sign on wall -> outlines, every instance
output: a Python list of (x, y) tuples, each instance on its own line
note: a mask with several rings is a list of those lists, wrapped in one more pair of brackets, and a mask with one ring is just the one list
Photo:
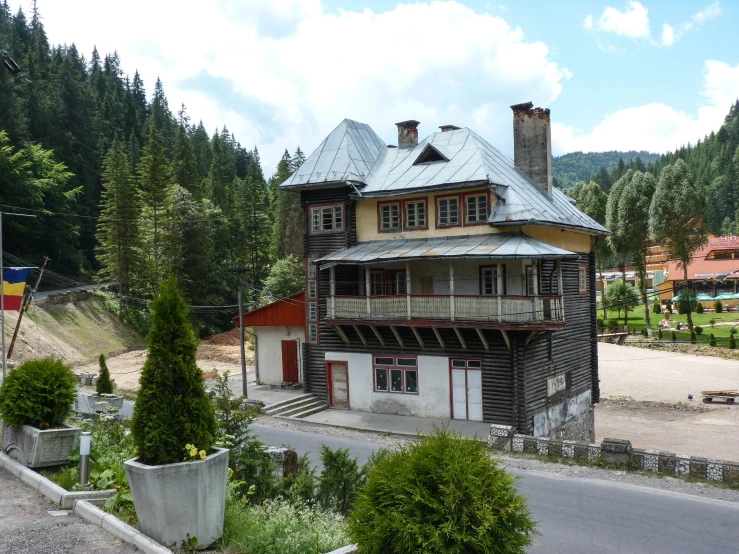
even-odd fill
[(564, 373), (547, 380), (547, 392), (548, 398), (559, 392), (568, 389), (568, 380), (567, 375), (568, 374)]

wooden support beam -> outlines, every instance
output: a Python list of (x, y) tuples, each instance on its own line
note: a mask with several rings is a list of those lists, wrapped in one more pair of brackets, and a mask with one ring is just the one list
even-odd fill
[(349, 345), (351, 344), (345, 332), (344, 331), (341, 327), (341, 326), (337, 325), (332, 327), (345, 343)]
[(385, 342), (383, 338), (375, 326), (370, 326), (371, 329), (382, 346), (385, 346)]
[(485, 349), (485, 350), (489, 350), (489, 344), (483, 333), (482, 329), (478, 328), (476, 328), (477, 333)]
[(437, 339), (442, 349), (445, 349), (445, 344), (438, 329), (436, 327), (432, 327), (432, 328)]
[(533, 330), (531, 331), (530, 331), (526, 339), (524, 345), (525, 349), (537, 334), (537, 330)]
[(402, 347), (404, 347), (404, 344), (395, 326), (390, 326), (390, 328), (399, 344)]
[(505, 341), (509, 351), (511, 351), (511, 344), (510, 339), (506, 330), (502, 329), (500, 331)]
[(417, 340), (418, 341), (421, 348), (425, 348), (424, 342), (423, 341), (416, 327), (411, 327), (411, 329)]
[(365, 346), (368, 344), (366, 339), (360, 329), (358, 325), (353, 325), (353, 327), (355, 331)]
[(459, 341), (463, 349), (467, 350), (467, 346), (465, 341), (462, 336), (461, 332), (458, 327), (454, 327), (454, 330)]

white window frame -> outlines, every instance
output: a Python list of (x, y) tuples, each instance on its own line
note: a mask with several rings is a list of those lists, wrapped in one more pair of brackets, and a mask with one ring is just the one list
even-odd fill
[[(372, 361), (373, 373), (373, 392), (382, 393), (416, 395), (420, 394), (419, 374), (417, 357), (413, 356), (373, 355)], [(407, 391), (407, 373), (411, 373), (415, 374), (416, 391)], [(401, 379), (400, 384), (400, 390), (392, 390), (392, 378), (393, 372), (400, 372)], [(384, 372), (387, 389), (377, 389), (377, 380), (378, 372)], [(378, 359), (392, 360), (392, 363), (377, 363)], [(398, 360), (413, 361), (413, 364), (401, 364)]]
[[(310, 214), (310, 234), (315, 234), (338, 233), (344, 231), (344, 205), (341, 203), (337, 204), (332, 204), (316, 206), (309, 206)], [(327, 223), (329, 217), (331, 222), (331, 227), (324, 227)]]
[[(465, 195), (465, 224), (475, 224), (486, 223), (489, 216), (489, 201), (487, 192)], [(470, 216), (470, 200), (474, 201), (475, 214), (473, 220)], [(480, 207), (481, 201), (484, 201), (484, 213), (481, 215)]]
[(317, 320), (317, 312), (318, 314), (317, 302), (313, 301), (315, 302), (309, 302), (308, 305), (308, 316), (309, 322), (316, 322)]
[[(426, 198), (417, 200), (408, 201), (404, 202), (404, 228), (409, 230), (422, 229), (427, 228), (428, 217), (427, 202)], [(423, 217), (422, 221), (419, 221), (419, 212), (418, 207), (423, 206)], [(412, 217), (409, 212), (409, 208), (412, 208), (413, 214)], [(413, 224), (411, 224), (411, 217), (413, 218)]]
[[(486, 296), (496, 296), (499, 294), (498, 289), (498, 272), (497, 267), (489, 267), (485, 268), (482, 268), (482, 272), (481, 295)], [(490, 278), (490, 293), (486, 290), (488, 283), (488, 274)]]
[(318, 323), (308, 323), (308, 342), (312, 344), (318, 344)]
[(587, 280), (587, 267), (581, 265), (578, 269), (578, 289), (579, 293), (588, 293)]
[[(437, 198), (437, 227), (454, 227), (460, 225), (460, 201), (459, 196), (447, 196), (445, 197)], [(442, 222), (442, 203), (446, 203), (447, 219), (446, 223)], [(455, 204), (455, 221), (451, 221), (451, 217), (452, 209), (451, 204), (452, 200)]]
[[(382, 232), (399, 232), (401, 229), (401, 208), (399, 202), (389, 202), (379, 204), (379, 230)], [(385, 215), (384, 210), (388, 209), (388, 214), (387, 216), (389, 224), (385, 227)], [(395, 214), (392, 213), (394, 208)], [(395, 225), (392, 224), (394, 220)]]

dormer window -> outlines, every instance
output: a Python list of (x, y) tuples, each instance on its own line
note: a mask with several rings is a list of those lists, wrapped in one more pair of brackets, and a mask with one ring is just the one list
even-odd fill
[(436, 162), (446, 162), (450, 160), (437, 148), (430, 144), (427, 144), (422, 151), (414, 163), (414, 165), (424, 164)]

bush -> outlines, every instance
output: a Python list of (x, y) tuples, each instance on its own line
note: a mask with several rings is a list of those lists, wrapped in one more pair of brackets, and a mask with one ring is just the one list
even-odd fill
[(213, 444), (218, 428), (212, 403), (206, 394), (202, 372), (196, 365), (196, 355), (198, 343), (188, 318), (188, 311), (183, 299), (179, 295), (174, 277), (161, 282), (160, 295), (151, 305), (151, 327), (148, 337), (148, 356), (142, 370), (139, 390), (134, 408), (131, 429), (137, 451), (142, 462), (154, 464), (166, 464), (182, 461), (184, 445), (191, 443), (208, 452)]
[(604, 319), (602, 317), (598, 317), (597, 320), (597, 329), (600, 330), (605, 328), (606, 327)]
[(661, 340), (663, 339), (663, 333), (661, 328), (659, 329), (658, 330), (658, 339)]
[(106, 361), (105, 355), (101, 353), (99, 359), (100, 370), (96, 385), (96, 392), (99, 394), (113, 394), (113, 387)]
[(704, 309), (702, 303), (700, 303), (700, 302), (696, 304), (696, 312), (697, 314), (701, 314), (704, 313)]
[(713, 347), (717, 346), (716, 340), (713, 333), (711, 333), (709, 339), (709, 345)]
[(696, 343), (697, 341), (696, 334), (694, 330), (693, 329), (690, 333), (690, 340), (692, 343)]
[(680, 291), (677, 302), (678, 306), (678, 314), (686, 314), (690, 311), (691, 312), (695, 311), (696, 301), (696, 295), (695, 291), (686, 288)]
[(734, 327), (732, 327), (729, 332), (730, 332), (730, 335), (733, 335), (737, 333), (737, 329)]
[(671, 338), (671, 339), (674, 343), (677, 339), (677, 337), (675, 331), (672, 331)]
[(345, 546), (351, 542), (343, 519), (340, 515), (319, 510), (300, 502), (290, 502), (284, 499), (266, 500), (262, 505), (251, 505), (247, 498), (240, 499), (231, 488), (227, 497), (224, 526), (224, 533), (221, 542), (225, 551), (237, 553), (306, 554), (322, 554)]
[(334, 451), (325, 445), (321, 445), (321, 457), (323, 469), (319, 478), (317, 494), (318, 501), (324, 510), (336, 512), (346, 515), (354, 501), (359, 490), (364, 485), (366, 478), (364, 471), (359, 467), (356, 458), (352, 459), (349, 455), (349, 450), (340, 448)]
[(666, 304), (666, 306), (668, 313), (672, 314), (673, 313), (672, 308), (672, 303), (671, 301), (667, 301)]
[(76, 380), (72, 368), (59, 359), (48, 357), (27, 361), (8, 373), (0, 388), (0, 417), (5, 425), (15, 428), (28, 425), (41, 429), (59, 428), (71, 412), (73, 403), (76, 398)]
[(723, 306), (721, 301), (720, 300), (716, 300), (714, 305), (715, 313), (722, 313), (723, 309)]
[(606, 325), (609, 331), (614, 331), (622, 329), (622, 325), (619, 320), (620, 319), (615, 318), (611, 318), (607, 320)]
[(729, 348), (731, 349), (735, 349), (736, 347), (736, 342), (734, 334), (731, 334), (730, 337), (729, 344)]
[(444, 428), (436, 428), (433, 434), (419, 437), (418, 441), (402, 446), (396, 451), (384, 451), (369, 464), (367, 485), (359, 494), (348, 520), (350, 536), (363, 554), (448, 553), (521, 553), (532, 541), (532, 535), (536, 534), (535, 523), (522, 495), (514, 487), (515, 480), (490, 456), (485, 443), (456, 434)]
[(694, 329), (695, 334), (697, 335), (701, 335), (703, 331), (703, 328), (700, 326), (695, 326)]
[(655, 299), (653, 305), (653, 312), (656, 314), (660, 314), (661, 312), (661, 308), (660, 303), (658, 299)]

